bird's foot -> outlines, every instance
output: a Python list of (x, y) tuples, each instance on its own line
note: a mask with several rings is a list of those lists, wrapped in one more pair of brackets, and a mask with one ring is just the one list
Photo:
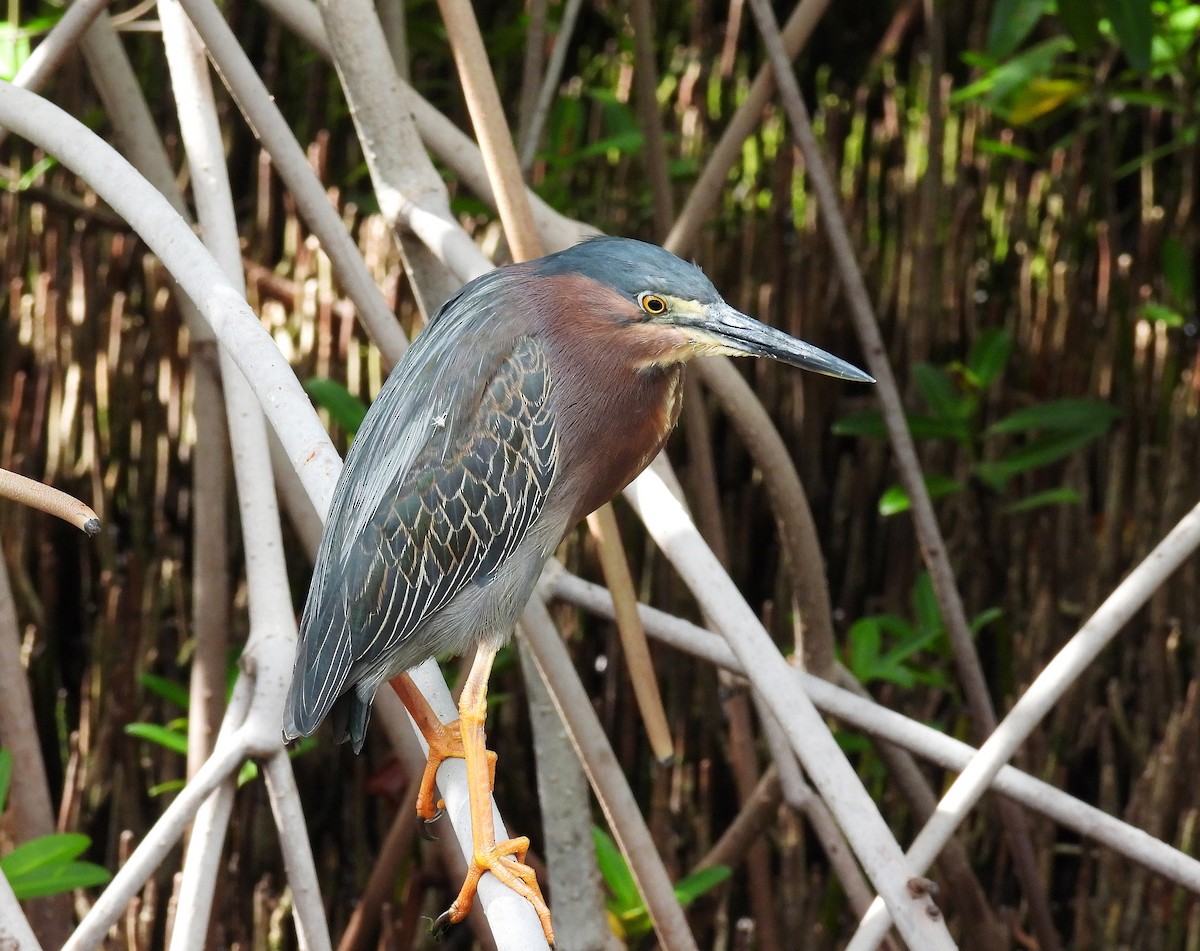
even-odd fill
[(474, 900), (482, 873), (489, 871), (504, 884), (530, 902), (538, 916), (548, 943), (553, 949), (554, 937), (550, 914), (533, 869), (524, 863), (529, 844), (527, 837), (518, 837), (476, 850), (459, 894), (449, 908), (434, 923), (433, 932), (439, 936), (452, 924), (458, 923), (467, 915)]
[[(427, 760), (416, 802), (416, 811), (419, 817), (429, 823), (435, 821), (444, 809), (444, 803), (436, 795), (437, 770), (446, 758), (465, 758), (459, 720), (446, 724), (440, 724), (423, 732), (429, 748)], [(486, 750), (489, 769), (489, 790), (493, 788), (497, 757), (495, 752)]]

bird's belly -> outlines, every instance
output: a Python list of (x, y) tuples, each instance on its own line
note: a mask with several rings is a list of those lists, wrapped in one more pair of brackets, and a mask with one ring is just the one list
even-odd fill
[(508, 640), (535, 587), (545, 564), (566, 531), (565, 519), (543, 517), (509, 556), (503, 561), (486, 581), (476, 580), (465, 585), (439, 610), (431, 614), (395, 650), (364, 669), (352, 672), (351, 678), (372, 694), (379, 684), (436, 656), (449, 653), (461, 656), (478, 644), (498, 647)]

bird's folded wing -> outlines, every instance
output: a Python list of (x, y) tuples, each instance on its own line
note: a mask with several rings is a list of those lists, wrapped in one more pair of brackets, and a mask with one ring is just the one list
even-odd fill
[(434, 393), (398, 432), (385, 419), (360, 431), (358, 439), (384, 439), (383, 445), (355, 444), (335, 496), (301, 627), (300, 646), (290, 702), (288, 732), (300, 735), (314, 730), (340, 694), (363, 673), (403, 648), (407, 638), (467, 584), (484, 584), (520, 542), (544, 506), (557, 466), (557, 447), (550, 400), (551, 380), (545, 353), (534, 337), (519, 337), (474, 398), (454, 404)]

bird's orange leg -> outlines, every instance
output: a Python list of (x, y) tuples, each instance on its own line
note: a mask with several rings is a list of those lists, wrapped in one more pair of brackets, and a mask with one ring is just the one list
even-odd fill
[[(440, 719), (407, 673), (403, 673), (391, 679), (389, 683), (406, 708), (425, 739), (429, 748), (427, 760), (416, 802), (416, 811), (419, 817), (428, 822), (436, 818), (444, 804), (436, 796), (436, 779), (438, 769), (442, 761), (448, 758), (464, 758), (463, 746), (458, 719), (446, 725)], [(486, 751), (490, 772), (489, 789), (493, 787), (496, 755), (493, 751)]]
[(492, 649), (479, 648), (459, 702), (459, 733), (466, 764), (472, 825), (473, 852), (464, 884), (451, 906), (438, 920), (435, 927), (461, 921), (470, 909), (482, 874), (489, 870), (503, 883), (530, 902), (537, 913), (548, 942), (553, 946), (553, 932), (549, 911), (534, 872), (524, 861), (529, 845), (527, 837), (520, 837), (496, 843), (490, 792), (494, 759), (490, 761), (485, 742), (486, 696), (488, 679), (496, 651)]

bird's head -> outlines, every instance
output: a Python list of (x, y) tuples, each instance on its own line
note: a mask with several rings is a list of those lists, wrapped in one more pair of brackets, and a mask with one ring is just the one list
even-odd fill
[(701, 270), (660, 247), (632, 239), (598, 237), (532, 263), (535, 273), (557, 289), (553, 305), (569, 325), (573, 314), (587, 323), (592, 333), (603, 333), (605, 340), (595, 340), (598, 346), (624, 348), (641, 367), (665, 366), (708, 355), (768, 357), (804, 369), (855, 382), (874, 382), (872, 377), (843, 360), (746, 315), (727, 304)]

